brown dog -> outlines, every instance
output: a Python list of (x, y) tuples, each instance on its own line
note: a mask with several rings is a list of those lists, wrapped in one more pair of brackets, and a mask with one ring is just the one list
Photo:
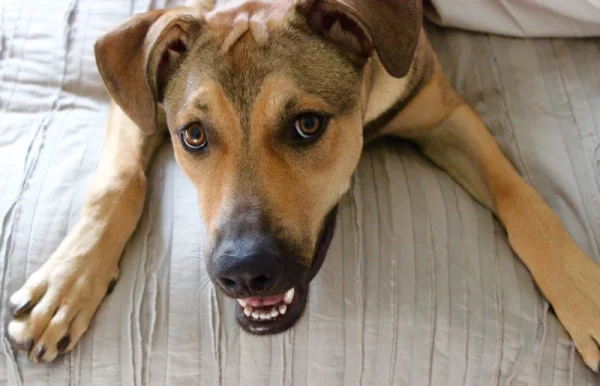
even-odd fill
[(600, 363), (600, 295), (600, 269), (575, 245), (559, 221), (540, 197), (513, 169), (475, 112), (455, 93), (444, 76), (422, 29), (421, 0), (253, 0), (241, 1), (205, 1), (183, 8), (155, 11), (135, 16), (100, 39), (95, 46), (98, 67), (113, 102), (103, 154), (79, 223), (45, 264), (11, 297), (15, 319), (9, 326), (9, 336), (36, 361), (51, 361), (59, 354), (71, 350), (86, 330), (93, 315), (119, 276), (118, 260), (141, 215), (146, 189), (146, 170), (166, 131), (170, 134), (178, 163), (196, 186), (208, 235), (206, 264), (212, 281), (229, 297), (238, 299), (237, 319), (244, 330), (262, 334), (276, 333), (292, 327), (304, 310), (309, 283), (321, 266), (334, 230), (337, 204), (347, 189), (365, 141), (389, 135), (413, 140), (430, 159), (450, 174), (481, 203), (494, 212), (506, 227), (511, 245), (527, 267), (570, 334), (588, 366), (597, 371)]

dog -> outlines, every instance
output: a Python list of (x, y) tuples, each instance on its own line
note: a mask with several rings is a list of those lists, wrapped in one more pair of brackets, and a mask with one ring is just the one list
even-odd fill
[(494, 213), (507, 230), (509, 242), (560, 319), (588, 367), (598, 372), (600, 363), (600, 269), (572, 240), (555, 214), (513, 168), (476, 113), (457, 94), (446, 79), (422, 27), (422, 0), (207, 0), (189, 2), (187, 7), (161, 10), (135, 15), (100, 38), (94, 46), (98, 69), (112, 100), (103, 152), (79, 221), (52, 255), (9, 300), (14, 318), (8, 325), (8, 337), (35, 362), (49, 362), (72, 349), (84, 334), (101, 302), (118, 281), (120, 257), (141, 216), (146, 192), (146, 172), (157, 148), (170, 136), (178, 164), (196, 187), (207, 232), (206, 267), (214, 286), (231, 298), (240, 327), (253, 334), (275, 334), (293, 327), (305, 308), (310, 283), (321, 267), (335, 228), (337, 204), (348, 188), (365, 143), (383, 137), (399, 137), (414, 142), (425, 156), (446, 171), (478, 201)]

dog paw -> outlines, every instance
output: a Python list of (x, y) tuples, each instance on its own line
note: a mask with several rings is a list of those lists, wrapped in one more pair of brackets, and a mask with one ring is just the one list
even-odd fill
[(113, 290), (119, 276), (118, 263), (108, 264), (106, 260), (94, 253), (80, 254), (54, 254), (39, 270), (32, 274), (23, 286), (10, 297), (10, 306), (14, 319), (8, 324), (8, 336), (16, 347), (26, 352), (31, 360), (36, 363), (53, 361), (58, 355), (71, 351), (88, 327), (94, 314), (105, 296)]
[(568, 273), (564, 280), (555, 284), (561, 289), (553, 304), (555, 312), (561, 322), (571, 337), (577, 350), (589, 368), (596, 372), (600, 372), (600, 268), (590, 260), (586, 258), (585, 264), (573, 265), (567, 269)]
[[(600, 372), (600, 318), (593, 322), (583, 318), (576, 320), (570, 317), (560, 317), (559, 317), (574, 343), (577, 350), (589, 368), (596, 372)], [(574, 305), (574, 308), (580, 308), (577, 306), (583, 306), (580, 310), (587, 306), (591, 306), (590, 310), (590, 314), (600, 312), (600, 308), (597, 306), (594, 307), (591, 303), (583, 302), (578, 305)]]
[(582, 334), (580, 334), (572, 337), (573, 340), (577, 349), (581, 355), (586, 365), (596, 372), (600, 372), (600, 359), (599, 338), (592, 335)]

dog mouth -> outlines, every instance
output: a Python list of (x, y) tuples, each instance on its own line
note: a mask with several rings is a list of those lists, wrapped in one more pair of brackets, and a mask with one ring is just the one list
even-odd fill
[(238, 307), (236, 314), (238, 322), (247, 331), (256, 334), (272, 334), (284, 331), (292, 326), (298, 320), (302, 313), (306, 303), (307, 293), (302, 286), (296, 286), (283, 293), (267, 297), (252, 297), (244, 299), (237, 299)]
[(320, 269), (323, 263), (335, 230), (338, 206), (336, 205), (326, 217), (320, 233), (313, 257), (312, 264), (303, 278), (298, 284), (284, 292), (270, 296), (260, 297), (251, 297), (243, 299), (237, 299), (236, 310), (236, 318), (241, 327), (246, 331), (254, 334), (263, 335), (280, 333), (292, 327), (301, 318), (308, 299), (309, 285)]

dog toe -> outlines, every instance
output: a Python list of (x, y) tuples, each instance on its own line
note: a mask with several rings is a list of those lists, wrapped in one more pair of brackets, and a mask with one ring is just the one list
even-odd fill
[(8, 337), (13, 344), (20, 350), (27, 351), (25, 352), (29, 353), (33, 347), (34, 341), (32, 337), (27, 336), (26, 324), (26, 320), (12, 320), (8, 325)]
[(574, 342), (584, 361), (593, 371), (598, 372), (600, 371), (600, 348), (596, 340), (592, 336), (588, 336), (576, 337), (572, 336)]
[(33, 345), (42, 335), (56, 309), (56, 300), (50, 297), (46, 298), (42, 298), (31, 310), (28, 315), (23, 315), (15, 320), (11, 321), (8, 327), (8, 332), (11, 339), (17, 346), (25, 349), (28, 353), (32, 351)]
[(49, 362), (55, 359), (60, 354), (64, 352), (68, 343), (65, 344), (65, 338), (69, 338), (69, 327), (76, 313), (71, 307), (66, 306), (60, 308), (54, 315), (48, 324), (43, 333), (36, 343), (36, 347), (30, 353), (30, 357), (34, 362), (38, 362), (42, 361)]
[(85, 332), (86, 332), (91, 322), (94, 313), (94, 309), (86, 309), (79, 312), (72, 322), (70, 328), (69, 336), (66, 344), (63, 342), (66, 346), (61, 353), (65, 353), (71, 351)]
[(31, 299), (28, 299), (19, 304), (15, 304), (11, 302), (10, 306), (12, 315), (16, 317), (20, 316), (26, 313), (30, 310), (32, 303)]
[(13, 294), (10, 298), (9, 305), (11, 312), (14, 317), (18, 317), (27, 313), (39, 302), (46, 290), (46, 283), (40, 275), (36, 273), (29, 278), (23, 287)]

